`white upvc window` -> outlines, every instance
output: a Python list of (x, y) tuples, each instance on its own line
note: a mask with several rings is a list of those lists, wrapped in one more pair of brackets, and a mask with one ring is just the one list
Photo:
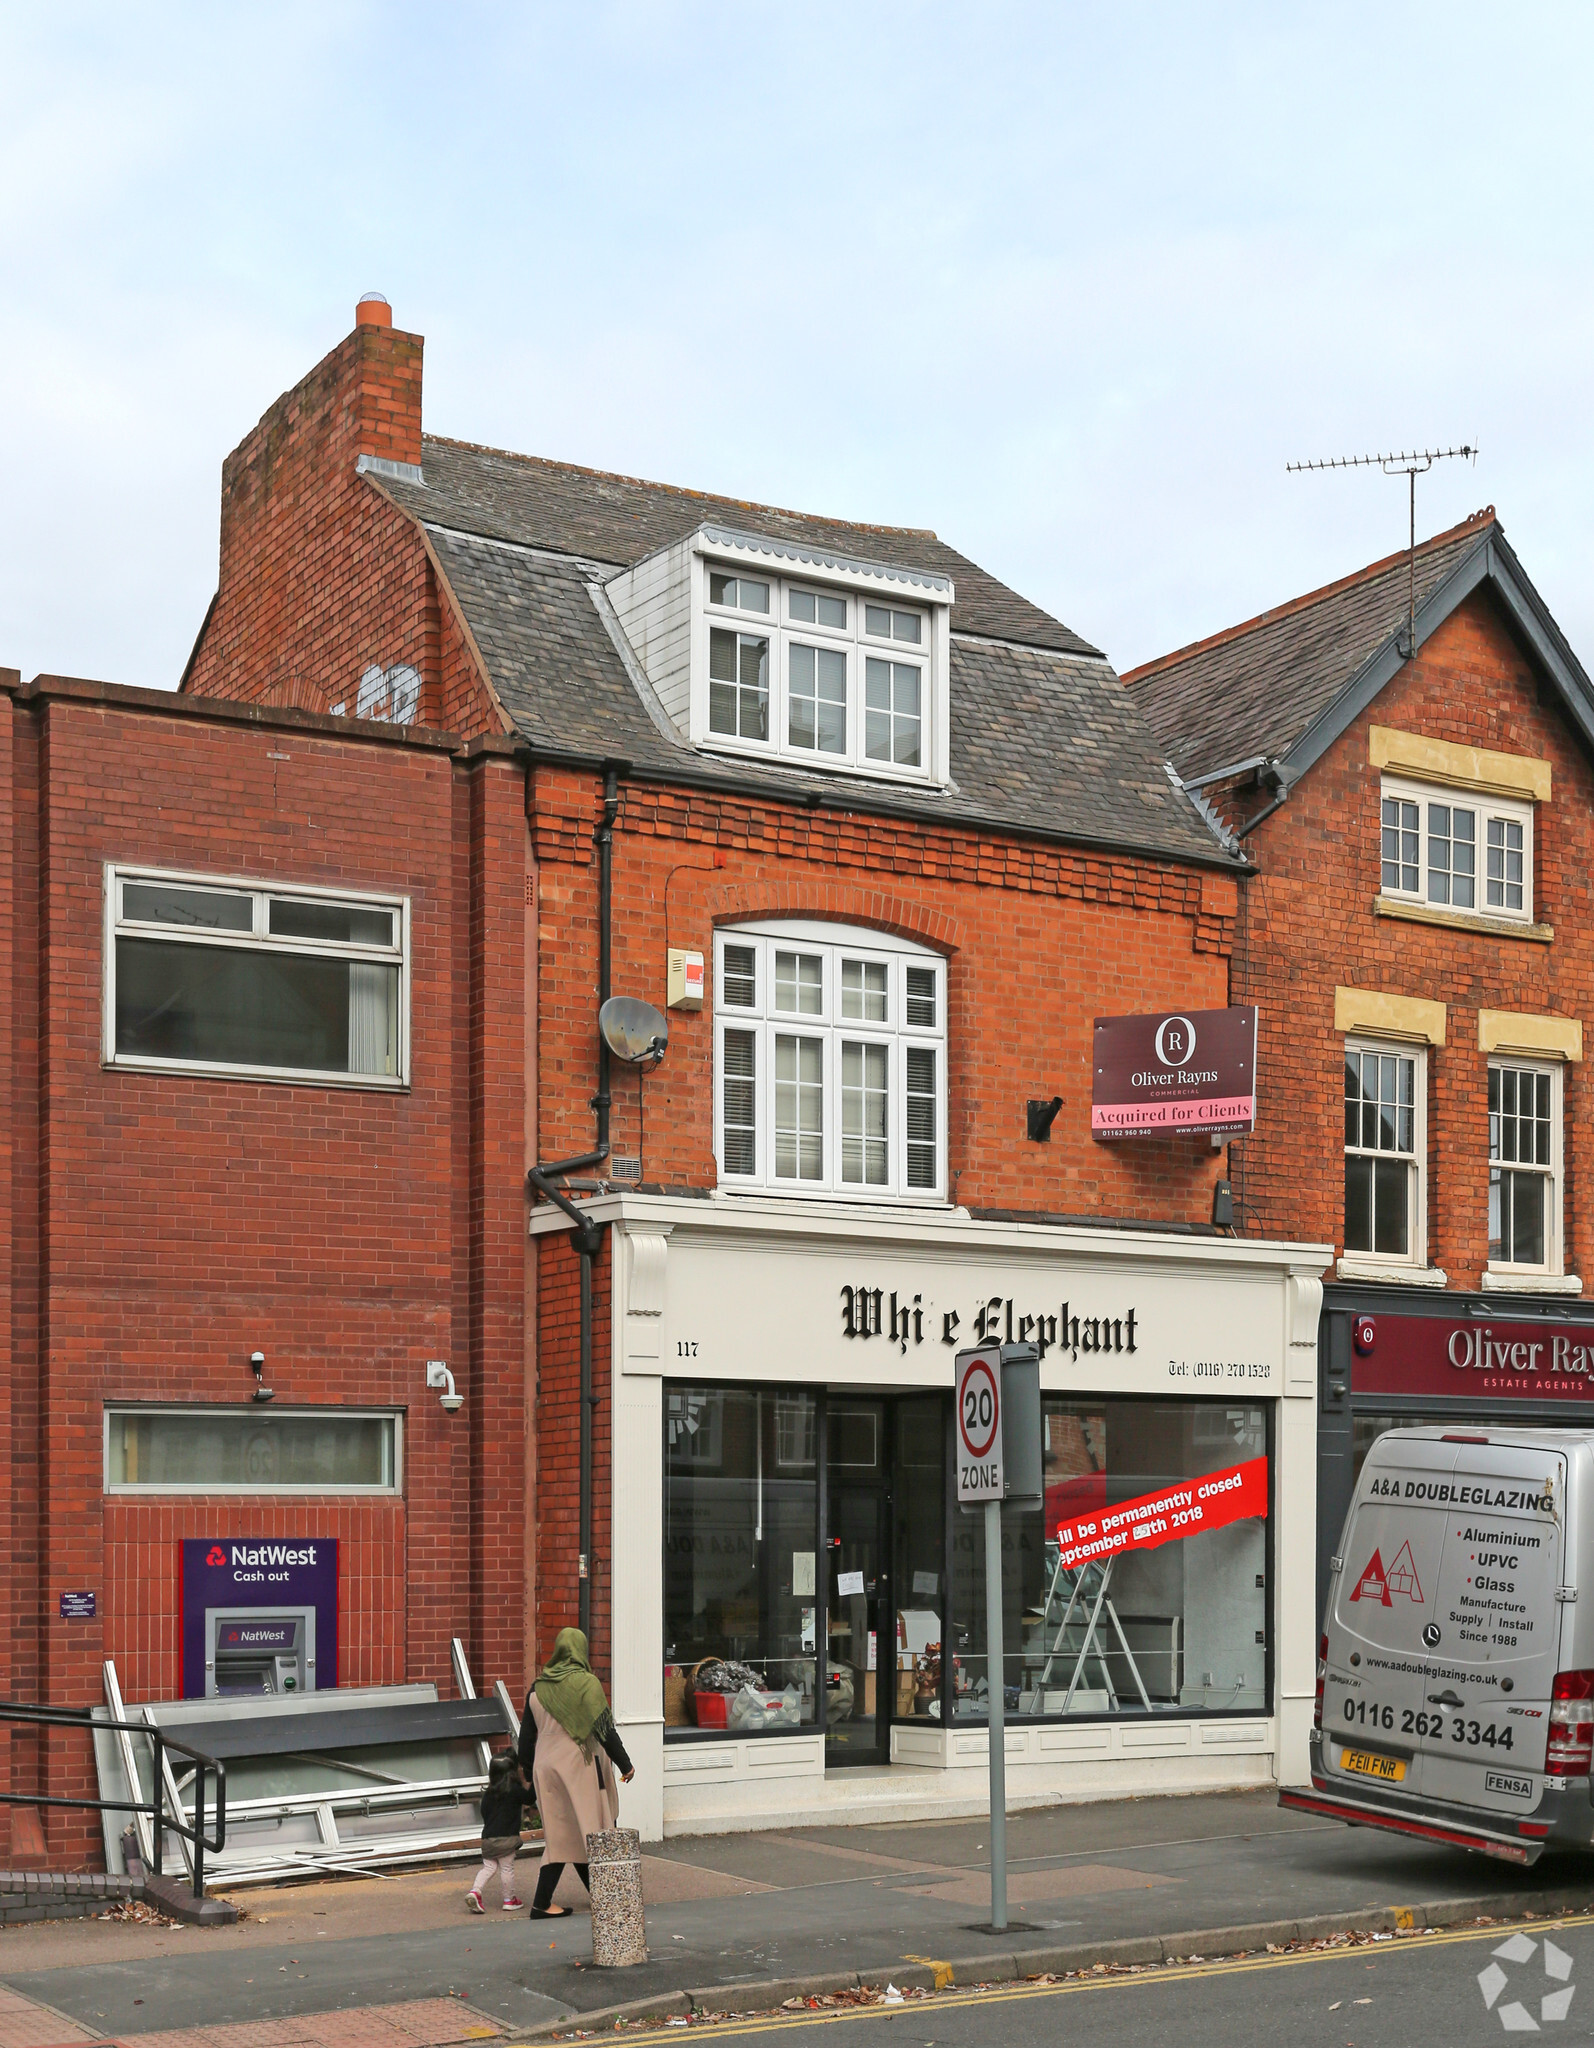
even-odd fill
[(105, 869), (103, 1060), (109, 1065), (383, 1089), (407, 1086), (409, 1050), (409, 907), (408, 898), (109, 865)]
[(1531, 803), (1384, 777), (1380, 795), (1380, 887), (1384, 897), (1492, 919), (1532, 922), (1533, 810)]
[(1426, 1261), (1426, 1216), (1425, 1133), (1426, 1059), (1424, 1047), (1350, 1039), (1344, 1047), (1344, 1250), (1347, 1257), (1423, 1267)]
[(1559, 1275), (1562, 1270), (1562, 1079), (1560, 1065), (1503, 1057), (1489, 1061), (1488, 1077), (1489, 1192), (1488, 1197), (1488, 1257), (1491, 1270), (1521, 1274)]
[(722, 1186), (854, 1199), (944, 1200), (946, 1183), (945, 962), (927, 950), (871, 932), (819, 924), (793, 923), (725, 930), (716, 937), (716, 1152)]
[(706, 680), (693, 721), (694, 736), (705, 746), (779, 758), (791, 765), (865, 773), (893, 780), (927, 781), (944, 774), (944, 692), (938, 672), (947, 662), (946, 607), (895, 596), (881, 604), (864, 588), (833, 586), (809, 575), (749, 574), (733, 562), (701, 561), (701, 654)]
[(402, 1491), (402, 1417), (394, 1412), (321, 1407), (296, 1410), (262, 1406), (129, 1404), (106, 1406), (104, 1424), (104, 1486), (108, 1493), (177, 1494), (395, 1494)]

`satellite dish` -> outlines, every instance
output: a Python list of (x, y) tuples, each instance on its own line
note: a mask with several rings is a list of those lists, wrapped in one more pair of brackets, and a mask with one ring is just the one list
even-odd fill
[(626, 1063), (638, 1066), (656, 1065), (663, 1057), (668, 1042), (668, 1021), (663, 1012), (639, 998), (613, 996), (601, 1006), (598, 1019), (600, 1032), (611, 1053)]

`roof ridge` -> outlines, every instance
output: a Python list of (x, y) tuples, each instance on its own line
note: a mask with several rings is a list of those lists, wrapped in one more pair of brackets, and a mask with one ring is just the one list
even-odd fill
[[(1251, 618), (1163, 655), (1122, 674), (1120, 681), (1126, 687), (1300, 612), (1388, 571), (1408, 559), (1409, 551), (1404, 548), (1316, 589), (1285, 602)], [(1419, 543), (1415, 553), (1423, 557), (1469, 532), (1481, 531), (1487, 525), (1497, 523), (1495, 507), (1491, 504), (1468, 516), (1464, 521)]]
[(709, 504), (732, 505), (746, 511), (774, 513), (782, 517), (859, 531), (934, 540), (944, 546), (935, 530), (845, 519), (640, 477), (623, 472), (611, 472), (557, 458), (539, 456), (429, 433), (422, 440), (516, 463), (564, 471), (583, 477), (619, 482)]

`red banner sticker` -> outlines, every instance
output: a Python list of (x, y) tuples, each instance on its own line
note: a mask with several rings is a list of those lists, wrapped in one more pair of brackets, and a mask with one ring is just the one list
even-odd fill
[(1148, 1550), (1250, 1517), (1266, 1517), (1268, 1493), (1266, 1457), (1258, 1457), (1135, 1499), (1105, 1506), (1058, 1524), (1059, 1564), (1066, 1569), (1087, 1562), (1104, 1560), (1123, 1552)]

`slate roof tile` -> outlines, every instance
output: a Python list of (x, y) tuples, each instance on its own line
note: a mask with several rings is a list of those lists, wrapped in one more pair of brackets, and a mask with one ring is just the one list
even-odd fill
[(646, 708), (590, 593), (591, 566), (428, 523), (428, 533), (514, 725), (532, 745), (550, 751), (630, 761), (635, 772), (768, 792), (772, 798), (815, 797), (833, 806), (969, 827), (1015, 830), (1212, 864), (1228, 858), (1192, 803), (1172, 787), (1138, 710), (1104, 661), (1052, 649), (953, 637), (951, 655), (951, 789), (920, 788), (818, 773), (693, 748), (663, 733)]
[(413, 517), (623, 568), (710, 520), (899, 566), (934, 570), (954, 580), (953, 629), (1076, 653), (1099, 653), (1090, 643), (926, 531), (837, 521), (430, 436), (423, 438), (423, 486), (384, 478), (385, 486)]
[[(1404, 626), (1408, 611), (1408, 555), (1404, 551), (1203, 641), (1164, 656), (1123, 676), (1124, 687), (1144, 712), (1157, 739), (1179, 773), (1189, 780), (1259, 756), (1275, 759), (1285, 755), (1373, 655)], [(1416, 558), (1416, 601), (1418, 608), (1468, 555), (1487, 543), (1496, 524), (1492, 507), (1419, 545)]]

